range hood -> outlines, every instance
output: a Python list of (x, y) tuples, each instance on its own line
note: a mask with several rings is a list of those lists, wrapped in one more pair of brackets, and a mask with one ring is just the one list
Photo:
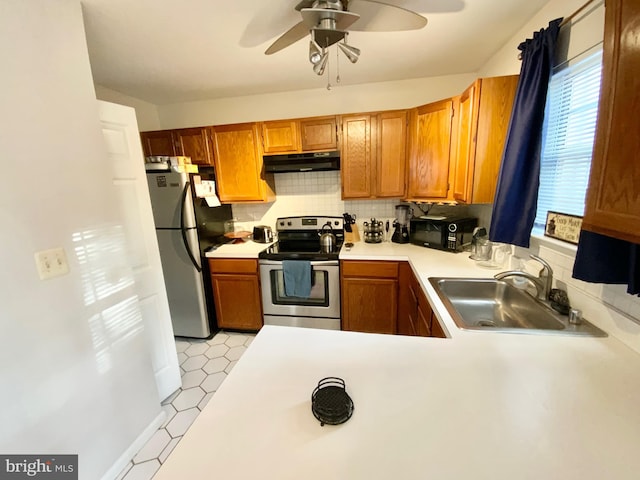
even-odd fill
[(270, 173), (299, 172), (340, 170), (340, 151), (330, 151), (328, 152), (314, 152), (294, 154), (276, 155), (264, 155), (263, 160), (265, 172)]

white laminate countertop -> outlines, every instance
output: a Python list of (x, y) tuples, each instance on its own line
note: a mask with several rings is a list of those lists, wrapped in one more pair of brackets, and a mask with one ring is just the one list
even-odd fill
[[(225, 478), (283, 480), (317, 479), (372, 480), (407, 479), (541, 480), (638, 479), (640, 468), (640, 356), (613, 338), (488, 334), (440, 339), (265, 326), (153, 479), (158, 480)], [(334, 375), (344, 379), (355, 406), (353, 417), (342, 425), (321, 427), (311, 412), (311, 393), (321, 378)]]
[[(445, 479), (511, 480), (516, 479), (638, 479), (640, 469), (640, 356), (613, 337), (600, 338), (542, 335), (525, 335), (458, 330), (427, 277), (491, 277), (497, 272), (479, 267), (464, 253), (455, 254), (411, 245), (358, 243), (348, 252), (343, 248), (339, 259), (409, 261), (450, 338), (440, 339), (265, 326), (158, 473), (154, 480), (227, 478), (242, 479)], [(321, 377), (342, 376), (355, 405), (354, 416), (344, 425), (321, 427), (311, 412), (311, 394)], [(268, 245), (251, 243), (227, 245), (207, 254), (211, 257), (255, 258)]]
[[(492, 277), (498, 271), (480, 267), (474, 261), (469, 259), (469, 253), (454, 253), (427, 248), (410, 244), (398, 244), (390, 242), (385, 242), (378, 244), (369, 244), (362, 241), (356, 243), (348, 252), (343, 245), (340, 255), (340, 260), (368, 260), (409, 261), (413, 269), (428, 297), (436, 314), (441, 321), (446, 332), (450, 337), (469, 334), (475, 335), (479, 332), (463, 331), (458, 329), (433, 288), (428, 281), (428, 277)], [(207, 258), (258, 258), (258, 254), (272, 244), (263, 244), (249, 241), (244, 243), (223, 245), (214, 250), (206, 253)], [(481, 331), (481, 335), (487, 334)]]
[(250, 241), (235, 244), (229, 243), (222, 245), (211, 251), (206, 252), (205, 256), (208, 258), (250, 258), (257, 259), (260, 252), (270, 246), (272, 244), (259, 243), (248, 240)]

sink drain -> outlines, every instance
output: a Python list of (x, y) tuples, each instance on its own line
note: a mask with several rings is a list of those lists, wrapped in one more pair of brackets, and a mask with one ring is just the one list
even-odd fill
[(477, 322), (477, 326), (486, 327), (496, 327), (496, 323), (490, 320), (481, 320)]

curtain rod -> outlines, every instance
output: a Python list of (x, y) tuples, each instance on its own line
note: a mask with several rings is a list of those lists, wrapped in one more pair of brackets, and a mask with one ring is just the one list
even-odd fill
[(591, 4), (598, 0), (588, 0), (587, 2), (577, 9), (577, 10), (567, 17), (564, 18), (558, 27), (562, 27), (570, 22), (574, 18), (578, 15)]
[[(577, 16), (591, 4), (597, 1), (605, 2), (603, 0), (587, 0), (584, 4), (571, 14), (563, 19), (558, 27), (560, 28), (566, 25), (571, 22), (571, 20)], [(522, 51), (518, 55), (518, 59), (522, 61)]]

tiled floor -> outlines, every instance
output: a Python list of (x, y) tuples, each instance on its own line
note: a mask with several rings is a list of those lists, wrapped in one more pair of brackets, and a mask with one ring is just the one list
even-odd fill
[(148, 480), (152, 478), (161, 465), (167, 458), (237, 362), (256, 335), (227, 332), (219, 332), (211, 340), (182, 339), (176, 340), (176, 344), (182, 377), (182, 387), (162, 403), (162, 408), (168, 413), (164, 423), (121, 473), (116, 480)]

